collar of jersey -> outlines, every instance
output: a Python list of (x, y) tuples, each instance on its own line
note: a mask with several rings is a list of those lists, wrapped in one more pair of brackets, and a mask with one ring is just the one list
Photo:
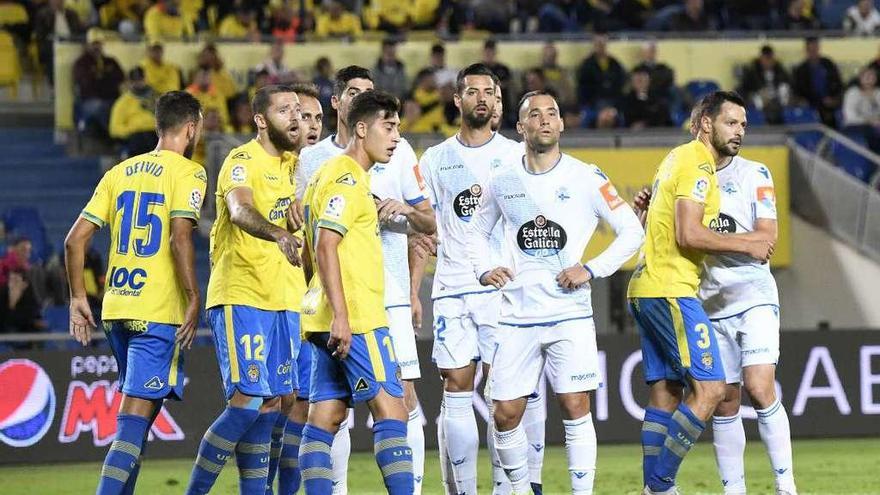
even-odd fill
[(694, 139), (693, 143), (696, 143), (696, 147), (698, 155), (698, 160), (706, 159), (705, 160), (711, 167), (714, 174), (716, 171), (716, 167), (714, 159), (711, 153), (706, 146), (706, 145), (697, 139)]
[(350, 172), (357, 181), (369, 181), (369, 176), (367, 171), (363, 169), (355, 159), (343, 153), (337, 157), (344, 165), (345, 171)]
[[(252, 154), (255, 161), (253, 162), (261, 165), (274, 162), (274, 160), (278, 160), (279, 157), (274, 157), (269, 155), (256, 138), (254, 138), (242, 147)], [(294, 160), (298, 156), (293, 152), (285, 151), (280, 155), (280, 163), (285, 163)]]

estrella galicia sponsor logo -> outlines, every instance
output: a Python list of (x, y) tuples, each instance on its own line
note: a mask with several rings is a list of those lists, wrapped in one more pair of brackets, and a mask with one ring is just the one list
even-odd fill
[(541, 257), (546, 257), (556, 255), (564, 248), (567, 242), (567, 235), (563, 228), (558, 224), (548, 219), (542, 215), (538, 215), (534, 220), (526, 223), (521, 226), (517, 234), (517, 242), (520, 249), (525, 253), (532, 256)]
[(467, 189), (459, 193), (455, 198), (453, 205), (453, 210), (458, 217), (465, 222), (469, 222), (480, 203), (480, 199), (482, 195), (482, 187), (478, 184), (474, 184)]
[(718, 218), (711, 220), (709, 227), (714, 230), (720, 233), (735, 233), (737, 230), (736, 225), (736, 221), (730, 216), (724, 213), (720, 213)]

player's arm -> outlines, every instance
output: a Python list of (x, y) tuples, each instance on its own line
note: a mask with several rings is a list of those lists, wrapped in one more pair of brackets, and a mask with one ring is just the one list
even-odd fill
[(314, 269), (311, 258), (309, 249), (310, 249), (308, 238), (304, 236), (303, 240), (303, 244), (302, 253), (303, 253), (302, 260), (303, 262), (302, 267), (304, 274), (306, 285), (308, 286), (311, 280), (314, 275)]
[(327, 345), (329, 349), (334, 349), (334, 356), (343, 359), (347, 356), (350, 348), (351, 336), (344, 290), (342, 282), (341, 270), (338, 253), (338, 247), (343, 238), (342, 234), (333, 229), (320, 227), (317, 237), (316, 255), (319, 275), (324, 292), (332, 311), (331, 335)]
[(99, 225), (81, 216), (74, 223), (65, 240), (65, 265), (70, 294), (70, 316), (69, 331), (74, 338), (84, 346), (88, 345), (91, 337), (91, 330), (97, 326), (88, 303), (84, 278), (84, 272), (85, 254), (95, 233), (100, 229)]
[(766, 166), (762, 165), (752, 171), (752, 182), (749, 190), (753, 211), (755, 215), (755, 222), (754, 231), (740, 234), (745, 238), (762, 241), (767, 241), (775, 244), (778, 236), (777, 211), (775, 189), (772, 177), (769, 170)]
[(276, 243), (289, 262), (295, 266), (301, 266), (301, 261), (298, 251), (300, 243), (290, 232), (269, 222), (255, 207), (253, 203), (253, 192), (251, 188), (245, 187), (237, 187), (226, 193), (225, 199), (232, 223), (254, 237)]
[(176, 333), (176, 341), (181, 347), (190, 348), (198, 326), (201, 301), (196, 275), (194, 246), (192, 237), (195, 225), (192, 219), (181, 217), (171, 218), (171, 229), (170, 246), (175, 266), (176, 273), (187, 299), (187, 307), (184, 314), (184, 320)]
[(388, 224), (395, 221), (396, 218), (401, 217), (405, 218), (409, 226), (415, 231), (428, 234), (433, 233), (436, 229), (436, 222), (433, 210), (428, 200), (424, 199), (417, 203), (411, 205), (394, 199), (385, 199), (379, 201), (376, 206), (379, 221), (384, 224)]
[(513, 279), (513, 273), (509, 268), (500, 266), (493, 266), (489, 255), (492, 251), (490, 240), (491, 234), (496, 224), (501, 218), (501, 212), (492, 190), (491, 182), (485, 186), (482, 202), (472, 218), (467, 232), (468, 258), (481, 285), (494, 287), (499, 289)]
[(436, 233), (430, 235), (418, 233), (412, 233), (408, 235), (408, 261), (410, 277), (410, 295), (412, 319), (413, 325), (416, 330), (420, 329), (422, 325), (422, 309), (420, 297), (419, 297), (421, 285), (425, 273), (428, 260), (430, 256), (436, 256), (436, 250), (438, 241)]
[(766, 240), (754, 240), (741, 235), (722, 235), (708, 228), (702, 224), (704, 205), (696, 201), (678, 197), (675, 201), (675, 237), (677, 245), (684, 249), (696, 250), (708, 253), (737, 253), (747, 255), (763, 262), (768, 261), (773, 251), (773, 243)]

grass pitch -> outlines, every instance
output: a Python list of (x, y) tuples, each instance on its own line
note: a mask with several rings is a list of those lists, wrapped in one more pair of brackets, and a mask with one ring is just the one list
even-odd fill
[[(795, 476), (801, 494), (880, 495), (880, 438), (864, 439), (804, 440), (794, 442)], [(0, 468), (0, 492), (5, 495), (78, 494), (95, 493), (101, 463), (81, 463), (6, 467)], [(638, 494), (641, 488), (640, 445), (600, 445), (595, 490), (596, 495)], [(137, 493), (146, 495), (183, 494), (188, 480), (192, 459), (166, 460), (151, 460), (147, 458), (139, 478)], [(698, 443), (686, 459), (679, 476), (679, 485), (685, 495), (720, 494), (721, 490), (711, 445), (706, 441)], [(385, 493), (378, 470), (370, 453), (354, 453), (349, 471), (349, 493), (353, 495)], [(750, 441), (746, 451), (746, 476), (750, 494), (772, 494), (774, 485), (768, 459), (761, 443)], [(543, 474), (544, 494), (563, 494), (569, 492), (569, 480), (564, 448), (560, 447), (547, 447)], [(423, 494), (427, 495), (442, 494), (438, 453), (430, 450), (427, 455)], [(224, 469), (212, 493), (220, 495), (238, 495), (236, 468), (233, 461)], [(487, 453), (482, 451), (480, 468), (480, 493), (491, 494), (490, 468)]]

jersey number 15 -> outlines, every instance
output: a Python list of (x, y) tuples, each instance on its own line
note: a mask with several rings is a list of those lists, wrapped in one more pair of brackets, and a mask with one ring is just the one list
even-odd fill
[(122, 192), (117, 198), (116, 211), (123, 211), (117, 241), (117, 253), (126, 255), (130, 248), (133, 228), (141, 231), (146, 230), (145, 235), (134, 240), (133, 248), (137, 257), (149, 257), (155, 255), (159, 250), (161, 243), (163, 226), (161, 218), (156, 214), (151, 212), (151, 205), (162, 206), (165, 202), (165, 196), (160, 193), (142, 192), (138, 195), (137, 191), (130, 190)]

